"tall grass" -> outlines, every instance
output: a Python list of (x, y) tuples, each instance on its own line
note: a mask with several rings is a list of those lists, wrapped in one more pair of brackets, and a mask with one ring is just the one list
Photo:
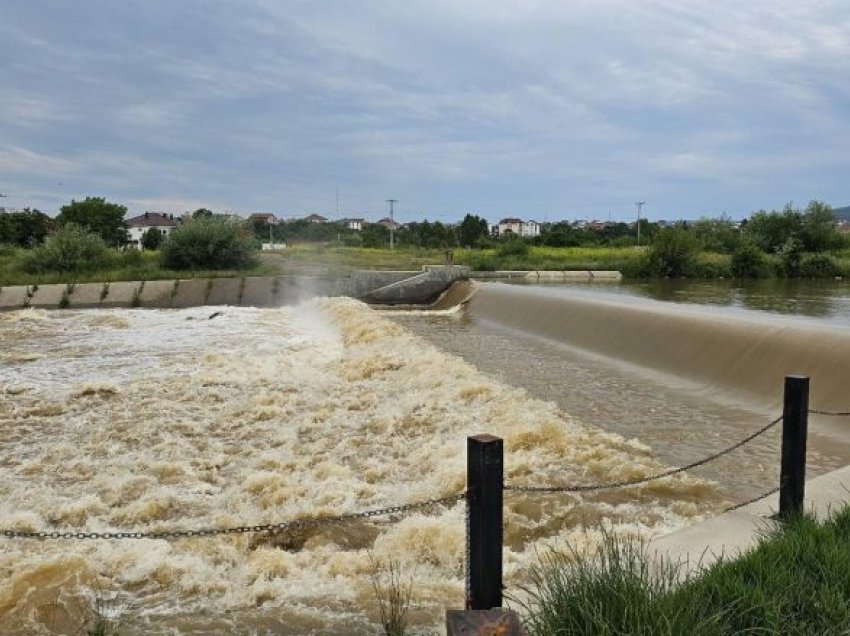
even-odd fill
[(522, 608), (529, 633), (536, 636), (556, 634), (680, 634), (713, 635), (745, 633), (771, 635), (850, 634), (850, 508), (846, 507), (822, 524), (803, 516), (766, 534), (755, 549), (738, 559), (720, 561), (685, 581), (677, 564), (657, 560), (642, 543), (609, 535), (591, 555), (551, 552), (542, 556), (515, 602)]

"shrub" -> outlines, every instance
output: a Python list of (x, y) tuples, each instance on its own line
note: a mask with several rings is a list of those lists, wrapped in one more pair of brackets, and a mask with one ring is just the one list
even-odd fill
[(835, 259), (826, 254), (810, 254), (803, 257), (800, 262), (800, 274), (802, 277), (815, 278), (828, 278), (841, 275), (842, 272)]
[(647, 256), (647, 264), (649, 273), (656, 276), (673, 277), (684, 276), (692, 270), (699, 250), (699, 242), (692, 233), (683, 228), (663, 228), (654, 239)]
[(163, 266), (173, 269), (236, 269), (249, 267), (254, 264), (254, 255), (257, 249), (256, 242), (246, 224), (227, 219), (203, 218), (199, 217), (173, 230), (161, 248), (161, 259)]
[(499, 246), (497, 254), (500, 256), (524, 256), (528, 255), (530, 248), (528, 244), (522, 238), (509, 238)]
[(766, 261), (764, 253), (754, 244), (748, 243), (738, 248), (732, 255), (731, 268), (733, 276), (737, 278), (759, 278), (764, 274), (766, 267)]
[(155, 250), (160, 247), (164, 239), (162, 232), (159, 228), (151, 227), (141, 236), (141, 248), (147, 250)]
[(47, 238), (44, 244), (28, 254), (24, 264), (25, 271), (32, 273), (40, 273), (54, 271), (78, 271), (88, 269), (94, 269), (105, 264), (108, 260), (108, 250), (102, 238), (98, 235), (75, 223), (68, 223)]
[(788, 277), (796, 277), (800, 276), (800, 269), (802, 258), (802, 244), (798, 239), (791, 237), (782, 245), (777, 254), (779, 258), (780, 268), (781, 273)]

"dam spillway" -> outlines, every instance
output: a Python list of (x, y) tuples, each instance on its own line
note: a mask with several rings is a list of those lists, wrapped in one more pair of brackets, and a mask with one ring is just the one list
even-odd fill
[(687, 388), (711, 396), (746, 401), (774, 409), (781, 405), (782, 378), (787, 374), (798, 373), (812, 376), (811, 403), (825, 409), (839, 409), (847, 405), (846, 387), (850, 381), (850, 328), (788, 317), (694, 305), (684, 305), (589, 292), (573, 288), (560, 289), (492, 284), (480, 285), (470, 302), (468, 311), (472, 317), (633, 366), (645, 373), (655, 374), (668, 383), (686, 383)]

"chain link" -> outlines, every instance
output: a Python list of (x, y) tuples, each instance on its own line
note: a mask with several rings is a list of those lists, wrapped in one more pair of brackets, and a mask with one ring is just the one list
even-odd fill
[(826, 416), (850, 416), (850, 411), (830, 411), (814, 409), (809, 409), (809, 414), (814, 414)]
[(739, 448), (769, 430), (783, 419), (780, 415), (768, 424), (742, 440), (729, 447), (702, 459), (683, 466), (645, 477), (602, 484), (563, 486), (529, 486), (505, 485), (504, 489), (508, 491), (534, 493), (581, 492), (599, 491), (639, 485), (678, 474), (708, 463)]
[(773, 494), (777, 493), (780, 489), (779, 487), (775, 487), (769, 491), (749, 500), (736, 504), (725, 509), (724, 509), (723, 513), (733, 511), (751, 504), (762, 500)]
[(321, 517), (274, 523), (220, 528), (204, 528), (196, 530), (153, 531), (139, 532), (77, 532), (2, 530), (0, 536), (7, 538), (17, 538), (47, 540), (64, 539), (174, 539), (266, 532), (273, 534), (289, 530), (344, 523), (356, 520), (396, 514), (402, 514), (435, 506), (453, 503), (466, 498), (466, 492), (455, 495), (378, 509), (326, 517)]

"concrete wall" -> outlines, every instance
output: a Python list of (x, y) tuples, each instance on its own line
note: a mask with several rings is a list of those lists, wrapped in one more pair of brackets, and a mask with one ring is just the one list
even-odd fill
[(52, 308), (131, 307), (158, 308), (179, 308), (208, 305), (224, 305), (269, 307), (294, 304), (316, 296), (351, 296), (378, 303), (421, 303), (431, 301), (448, 287), (452, 281), (466, 277), (468, 269), (455, 267), (449, 269), (437, 268), (424, 272), (356, 272), (351, 278), (338, 278), (295, 276), (232, 278), (107, 282), (30, 286), (11, 286), (0, 288), (0, 310), (11, 310), (27, 307)]

